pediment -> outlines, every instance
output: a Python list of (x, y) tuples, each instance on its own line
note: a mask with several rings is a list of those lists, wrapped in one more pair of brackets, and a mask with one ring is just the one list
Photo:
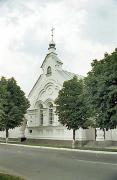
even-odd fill
[(61, 60), (58, 58), (56, 53), (50, 53), (48, 54), (47, 54), (41, 66), (41, 68), (43, 68), (47, 61), (47, 60), (51, 58), (54, 59), (55, 62), (62, 65), (63, 64)]

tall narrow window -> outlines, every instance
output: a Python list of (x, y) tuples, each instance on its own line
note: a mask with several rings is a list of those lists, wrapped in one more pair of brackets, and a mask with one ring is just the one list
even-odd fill
[(52, 124), (54, 119), (53, 109), (53, 105), (51, 103), (49, 106), (49, 124)]
[(41, 103), (39, 107), (40, 107), (40, 125), (43, 125), (43, 105)]
[(50, 65), (47, 69), (47, 75), (51, 75), (52, 71), (51, 72), (51, 68)]

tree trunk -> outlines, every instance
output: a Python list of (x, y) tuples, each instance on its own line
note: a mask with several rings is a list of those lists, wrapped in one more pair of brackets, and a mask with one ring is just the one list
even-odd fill
[(105, 139), (105, 129), (103, 129), (104, 133), (104, 141)]
[(8, 129), (6, 127), (6, 143), (8, 143), (8, 139), (9, 135)]
[(95, 140), (96, 142), (97, 132), (96, 127), (95, 129)]
[(72, 148), (75, 148), (75, 129), (73, 129), (73, 137)]

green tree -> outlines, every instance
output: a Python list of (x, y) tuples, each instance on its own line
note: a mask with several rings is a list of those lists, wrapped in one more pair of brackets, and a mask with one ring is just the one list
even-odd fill
[(95, 117), (95, 127), (99, 127), (99, 128), (108, 130), (109, 129), (113, 129), (117, 127), (117, 49), (115, 49), (115, 50), (112, 54), (108, 55), (106, 52), (104, 59), (100, 60), (101, 61), (94, 60), (92, 64), (92, 69), (88, 74), (88, 75), (85, 79), (85, 95), (87, 99), (87, 102), (88, 108), (92, 117)]
[(59, 118), (59, 122), (63, 125), (67, 127), (68, 130), (72, 129), (73, 131), (73, 147), (75, 144), (75, 131), (81, 127), (82, 128), (87, 128), (88, 126), (86, 114), (87, 111), (86, 108), (84, 101), (83, 88), (83, 82), (82, 80), (78, 80), (76, 76), (74, 76), (73, 79), (69, 80), (64, 82), (63, 87), (59, 92), (58, 98), (55, 100), (56, 108), (56, 112)]
[(12, 129), (21, 125), (23, 121), (24, 117), (24, 116), (26, 113), (26, 111), (29, 107), (29, 102), (25, 96), (24, 92), (23, 92), (17, 84), (14, 78), (7, 79), (3, 77), (2, 77), (0, 81), (0, 130), (5, 130), (6, 132), (6, 142), (8, 139), (9, 133), (9, 129)]

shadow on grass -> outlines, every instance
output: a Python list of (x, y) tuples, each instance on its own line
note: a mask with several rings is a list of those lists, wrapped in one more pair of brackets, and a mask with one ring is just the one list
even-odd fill
[(18, 177), (6, 174), (0, 173), (0, 180), (25, 180), (22, 178)]

